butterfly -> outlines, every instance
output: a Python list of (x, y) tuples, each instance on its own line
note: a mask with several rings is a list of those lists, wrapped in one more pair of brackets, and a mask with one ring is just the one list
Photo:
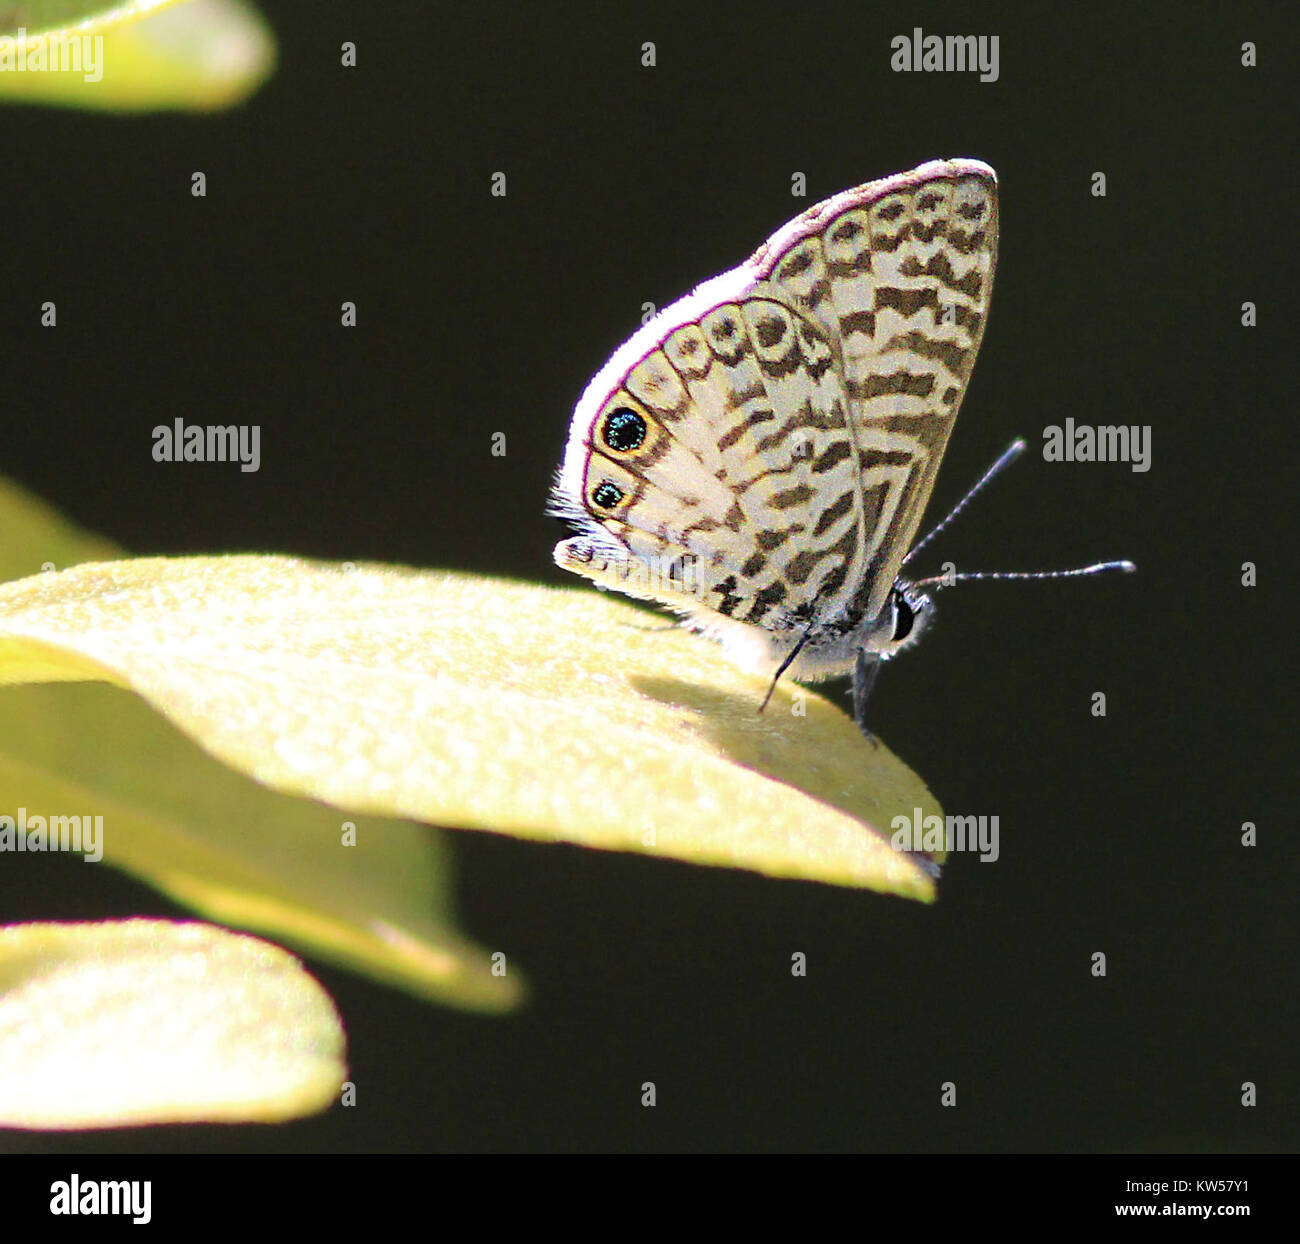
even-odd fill
[[(721, 642), (745, 666), (812, 681), (853, 673), (855, 719), (866, 734), (865, 701), (881, 662), (919, 640), (933, 614), (927, 585), (901, 578), (966, 389), (987, 322), (998, 244), (997, 178), (989, 165), (966, 159), (938, 161), (851, 189), (813, 206), (780, 229), (746, 261), (662, 310), (612, 355), (577, 404), (549, 509), (579, 532), (555, 547), (556, 564), (610, 588), (663, 604), (686, 616), (689, 626)], [(1015, 445), (966, 499), (1019, 451)]]

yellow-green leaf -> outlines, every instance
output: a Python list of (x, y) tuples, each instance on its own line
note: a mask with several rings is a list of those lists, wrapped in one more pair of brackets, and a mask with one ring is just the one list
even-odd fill
[(342, 1024), (327, 994), (292, 955), (261, 940), (196, 923), (137, 920), (78, 924), (38, 923), (0, 929), (0, 1126), (51, 1129), (207, 1121), (274, 1122), (321, 1111), (338, 1098), (346, 1073)]
[(115, 112), (162, 110), (217, 110), (235, 105), (253, 93), (269, 76), (275, 66), (275, 38), (259, 12), (244, 0), (31, 0), (0, 10), (0, 100)]
[[(513, 963), (505, 976), (496, 975), (487, 951), (468, 942), (454, 927), (447, 850), (441, 836), (423, 825), (349, 816), (319, 803), (272, 792), (205, 755), (140, 698), (102, 683), (8, 686), (0, 673), (0, 835), (16, 839), (18, 816), (102, 818), (102, 860), (132, 873), (210, 918), (257, 930), (419, 996), (470, 1009), (500, 1012), (519, 1001), (521, 981)], [(117, 553), (112, 545), (78, 531), (21, 490), (0, 480), (0, 579)], [(66, 678), (82, 658), (65, 646), (50, 648), (42, 660), (40, 643), (19, 641), (29, 672), (41, 678)], [(3, 853), (0, 860), (12, 878), (24, 857)], [(52, 586), (59, 577), (48, 571), (30, 582)], [(8, 642), (0, 637), (0, 667), (7, 667)], [(355, 846), (346, 843), (350, 823), (355, 823)]]
[(559, 590), (468, 576), (373, 565), (343, 567), (282, 557), (230, 556), (122, 561), (85, 565), (0, 586), (0, 678), (50, 677), (55, 653), (68, 653), (67, 677), (101, 676), (135, 691), (214, 756), (277, 790), (321, 799), (340, 808), (658, 855), (933, 898), (931, 877), (888, 841), (893, 817), (938, 812), (923, 783), (885, 748), (864, 741), (843, 711), (818, 696), (783, 682), (764, 715), (757, 712), (766, 680), (735, 670), (707, 640), (657, 628), (649, 615), (585, 589)]

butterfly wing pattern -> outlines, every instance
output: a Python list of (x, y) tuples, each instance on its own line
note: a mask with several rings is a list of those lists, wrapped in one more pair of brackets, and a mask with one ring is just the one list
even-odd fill
[(555, 562), (602, 585), (663, 603), (688, 616), (692, 627), (721, 640), (745, 665), (767, 671), (797, 650), (792, 675), (815, 680), (851, 671), (861, 652), (885, 657), (896, 648), (896, 579), (923, 514), (978, 351), (988, 311), (997, 247), (996, 175), (978, 160), (938, 161), (840, 193), (788, 222), (747, 261), (661, 311), (616, 352), (578, 401), (550, 509), (580, 533), (556, 545)]

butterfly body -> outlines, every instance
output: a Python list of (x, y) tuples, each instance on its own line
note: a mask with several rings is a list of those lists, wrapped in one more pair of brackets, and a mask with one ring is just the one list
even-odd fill
[(843, 674), (914, 643), (931, 615), (930, 599), (898, 576), (923, 513), (971, 372), (986, 321), (997, 248), (996, 176), (986, 164), (960, 159), (931, 164), (838, 194), (793, 219), (742, 265), (703, 284), (644, 325), (595, 376), (577, 405), (551, 508), (579, 531), (555, 547), (556, 563), (605, 586), (661, 603), (687, 616), (693, 628), (717, 639), (744, 665), (767, 672), (790, 658), (793, 677), (812, 680)]

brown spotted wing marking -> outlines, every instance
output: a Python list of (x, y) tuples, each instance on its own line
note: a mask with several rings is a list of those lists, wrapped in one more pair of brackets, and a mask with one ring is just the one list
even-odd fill
[[(672, 590), (636, 590), (615, 581), (625, 560), (677, 568), (685, 556), (692, 562), (694, 606), (778, 632), (856, 612), (878, 613), (915, 533), (972, 367), (987, 313), (996, 249), (995, 180), (969, 164), (936, 164), (846, 192), (813, 208), (779, 231), (751, 260), (666, 310), (621, 348), (579, 402), (555, 506), (589, 537), (560, 546), (560, 564), (638, 595), (670, 597)], [(632, 447), (606, 430), (628, 410), (645, 421), (645, 435)]]
[[(588, 498), (605, 481), (613, 482), (626, 498), (611, 511), (593, 507), (593, 515), (636, 557), (670, 561), (687, 552), (694, 559), (699, 605), (740, 620), (769, 626), (807, 615), (814, 598), (832, 598), (862, 554), (847, 397), (835, 366), (835, 352), (818, 327), (775, 299), (751, 297), (721, 305), (670, 333), (661, 346), (635, 365), (603, 403), (593, 425), (583, 491)], [(645, 417), (649, 434), (634, 453), (620, 453), (607, 446), (601, 432), (611, 414), (630, 409)]]
[(769, 283), (778, 284), (799, 311), (811, 317), (837, 347), (839, 364), (852, 407), (851, 425), (859, 458), (865, 534), (863, 577), (871, 586), (865, 612), (873, 617), (882, 606), (916, 534), (972, 370), (987, 318), (997, 250), (996, 184), (992, 176), (967, 168), (953, 176), (935, 176), (913, 183), (901, 177), (884, 194), (850, 191), (811, 209), (758, 252), (752, 261)]

